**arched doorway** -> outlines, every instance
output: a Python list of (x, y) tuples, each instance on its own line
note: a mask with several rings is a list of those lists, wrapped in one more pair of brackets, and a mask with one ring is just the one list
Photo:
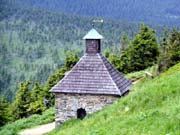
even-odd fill
[(82, 119), (86, 116), (86, 110), (82, 108), (78, 108), (80, 109), (77, 109), (77, 118)]

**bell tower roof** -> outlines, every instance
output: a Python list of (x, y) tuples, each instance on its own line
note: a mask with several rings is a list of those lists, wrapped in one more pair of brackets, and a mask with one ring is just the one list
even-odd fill
[(90, 30), (83, 38), (84, 39), (103, 39), (104, 37), (100, 34), (99, 34), (94, 28)]

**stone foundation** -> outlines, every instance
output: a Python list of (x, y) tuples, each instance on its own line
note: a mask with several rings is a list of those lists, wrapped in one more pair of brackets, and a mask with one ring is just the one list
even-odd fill
[(62, 124), (63, 122), (73, 118), (77, 118), (77, 110), (81, 108), (85, 109), (86, 113), (89, 114), (90, 114), (102, 109), (105, 106), (112, 104), (118, 98), (117, 96), (105, 95), (91, 95), (85, 94), (87, 95), (79, 94), (67, 94), (55, 93), (56, 97), (55, 104), (56, 125)]

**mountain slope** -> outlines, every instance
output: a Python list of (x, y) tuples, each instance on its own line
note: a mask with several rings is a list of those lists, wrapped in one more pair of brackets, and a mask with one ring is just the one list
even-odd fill
[[(36, 80), (42, 84), (48, 77), (51, 74), (62, 65), (67, 51), (72, 51), (79, 50), (81, 56), (85, 47), (82, 37), (92, 28), (91, 23), (92, 18), (88, 17), (83, 17), (66, 14), (59, 12), (48, 11), (47, 9), (40, 9), (36, 7), (30, 6), (30, 4), (23, 5), (23, 1), (1, 0), (0, 3), (0, 61), (1, 64), (0, 69), (0, 95), (4, 97), (9, 101), (13, 101), (16, 90), (19, 82), (27, 80)], [(105, 20), (103, 24), (97, 24), (96, 29), (106, 38), (103, 41), (103, 49), (108, 47), (112, 50), (117, 52), (120, 41), (121, 33), (126, 32), (131, 38), (138, 29), (138, 24), (125, 21), (117, 21)], [(159, 36), (164, 27), (155, 26), (152, 28), (156, 29)]]
[[(82, 51), (85, 47), (84, 42), (82, 38), (92, 27), (90, 22), (91, 18), (82, 17), (67, 15), (62, 13), (58, 13), (50, 12), (45, 10), (41, 10), (34, 8), (21, 8), (17, 5), (13, 3), (2, 0), (0, 3), (2, 11), (0, 15), (0, 64), (1, 62), (0, 71), (0, 95), (6, 97), (8, 101), (12, 101), (19, 82), (29, 79), (32, 80), (37, 80), (42, 84), (48, 77), (51, 74), (62, 65), (67, 51), (72, 51), (79, 50), (82, 56)], [(124, 31), (132, 36), (133, 31), (137, 31), (139, 25), (135, 24), (126, 22), (119, 22), (107, 21), (103, 26), (99, 25), (97, 28), (103, 35), (106, 39), (104, 40), (103, 47), (108, 47), (112, 48), (119, 44), (120, 35)]]
[(109, 18), (117, 20), (125, 20), (139, 22), (154, 23), (163, 25), (180, 26), (180, 11), (179, 0), (162, 0), (164, 1), (156, 0), (132, 0), (125, 0), (127, 1), (121, 0), (105, 0), (107, 1), (101, 0), (75, 0), (77, 1), (71, 0), (60, 0), (62, 1), (56, 0), (23, 0), (18, 2), (24, 6), (30, 6), (53, 11), (57, 11), (57, 12), (61, 11), (67, 13), (86, 16), (97, 17)]
[(124, 135), (147, 135), (158, 134), (163, 135), (161, 134), (168, 135), (179, 135), (180, 129), (180, 90), (179, 92), (180, 84), (180, 63), (179, 63), (160, 76), (152, 80), (147, 79), (142, 81), (135, 86), (131, 92), (127, 96), (120, 99), (115, 103), (111, 106), (105, 108), (101, 111), (98, 112), (93, 115), (89, 116), (85, 119), (83, 121), (79, 120), (74, 120), (67, 122), (62, 126), (51, 132), (47, 135), (69, 135), (73, 134), (74, 135), (78, 134), (83, 135), (110, 135), (108, 134), (115, 135), (119, 134)]

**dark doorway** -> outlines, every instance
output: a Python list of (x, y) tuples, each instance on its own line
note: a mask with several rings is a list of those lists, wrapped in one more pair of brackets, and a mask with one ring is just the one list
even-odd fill
[(77, 111), (77, 118), (82, 119), (80, 120), (84, 119), (85, 115), (86, 117), (86, 113), (85, 109), (81, 108), (80, 107)]

